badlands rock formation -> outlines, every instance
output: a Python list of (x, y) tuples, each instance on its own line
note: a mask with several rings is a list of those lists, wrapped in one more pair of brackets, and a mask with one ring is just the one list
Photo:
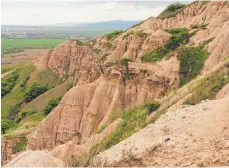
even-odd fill
[[(28, 149), (33, 150), (48, 150), (50, 155), (57, 157), (64, 160), (67, 157), (76, 157), (87, 153), (93, 144), (101, 140), (107, 135), (111, 133), (115, 129), (108, 129), (106, 134), (97, 137), (92, 133), (102, 125), (106, 124), (112, 112), (130, 108), (151, 100), (160, 99), (168, 93), (178, 88), (179, 82), (179, 68), (180, 62), (175, 51), (168, 57), (159, 62), (149, 63), (142, 63), (141, 60), (142, 55), (164, 45), (172, 35), (164, 31), (169, 28), (187, 28), (191, 31), (197, 31), (191, 38), (188, 46), (198, 46), (207, 40), (212, 39), (205, 47), (210, 54), (206, 61), (201, 75), (211, 71), (211, 69), (224, 61), (229, 55), (229, 2), (218, 1), (220, 2), (209, 2), (206, 4), (199, 2), (194, 2), (187, 6), (175, 17), (162, 20), (151, 17), (145, 21), (123, 32), (112, 41), (107, 41), (106, 35), (91, 42), (87, 45), (83, 45), (76, 40), (72, 40), (60, 45), (43, 56), (37, 65), (37, 70), (52, 70), (65, 79), (74, 81), (73, 86), (65, 95), (58, 106), (40, 123), (35, 131), (29, 139), (28, 145)], [(228, 97), (211, 103), (202, 104), (192, 107), (179, 110), (175, 112), (170, 112), (160, 119), (156, 124), (152, 124), (121, 143), (98, 155), (91, 164), (97, 163), (99, 158), (106, 162), (107, 156), (109, 165), (137, 165), (138, 162), (132, 164), (132, 160), (127, 161), (123, 161), (121, 149), (128, 153), (131, 147), (128, 143), (138, 147), (132, 152), (140, 156), (141, 165), (157, 165), (161, 166), (170, 165), (194, 165), (194, 163), (201, 165), (225, 165), (229, 161), (224, 157), (228, 155), (228, 148), (222, 149), (227, 143), (227, 128)], [(120, 62), (124, 58), (130, 58), (134, 62), (129, 62), (127, 67), (123, 66)], [(228, 86), (221, 91), (218, 97), (222, 97), (228, 93)], [(206, 29), (192, 29), (192, 25), (205, 25)], [(157, 155), (150, 155), (145, 152), (146, 149), (153, 152), (156, 151)], [(125, 79), (128, 67), (130, 80)], [(205, 158), (197, 160), (202, 154), (207, 154)], [(165, 138), (170, 138), (169, 142), (163, 143)], [(166, 155), (166, 159), (162, 160), (161, 155)], [(196, 142), (195, 145), (189, 148), (190, 144)], [(179, 152), (183, 147), (185, 152)], [(217, 109), (222, 106), (220, 113)], [(207, 132), (208, 128), (214, 131)], [(196, 156), (192, 151), (198, 152)], [(218, 147), (216, 143), (222, 143)], [(218, 158), (218, 160), (212, 160), (212, 158)], [(202, 126), (203, 120), (206, 125)], [(213, 124), (218, 122), (217, 127)], [(106, 128), (113, 128), (111, 125)], [(204, 149), (206, 144), (206, 153)], [(220, 140), (216, 140), (219, 136)], [(218, 153), (215, 151), (219, 149)]]

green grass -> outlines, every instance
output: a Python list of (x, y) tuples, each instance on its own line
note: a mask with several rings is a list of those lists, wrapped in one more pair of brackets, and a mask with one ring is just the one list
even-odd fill
[(25, 135), (21, 136), (16, 138), (20, 138), (20, 142), (16, 144), (17, 145), (13, 147), (13, 153), (21, 152), (22, 151), (26, 149), (27, 143), (27, 139)]
[(20, 87), (20, 81), (24, 80), (28, 74), (29, 74), (33, 71), (35, 67), (31, 64), (28, 64), (28, 65), (21, 67), (20, 67), (15, 70), (19, 75), (17, 80), (16, 83), (15, 87), (11, 90), (11, 92), (7, 94), (7, 95), (3, 97), (1, 101), (2, 105), (1, 110), (2, 117), (4, 118), (8, 117), (9, 110), (15, 106), (17, 104), (21, 102), (24, 98), (25, 94), (24, 89)]
[[(108, 125), (113, 121), (118, 118), (122, 118), (122, 123), (118, 126), (116, 130), (106, 137), (100, 142), (92, 147), (92, 148), (89, 155), (94, 155), (117, 144), (121, 141), (129, 137), (140, 129), (146, 126), (147, 124), (146, 117), (147, 119), (148, 114), (149, 114), (159, 108), (160, 104), (156, 101), (152, 101), (144, 104), (132, 109), (126, 110), (125, 110), (120, 113), (116, 111), (113, 111), (114, 114), (111, 114), (109, 121), (106, 125)], [(101, 132), (105, 127), (106, 126), (102, 126), (97, 132)]]
[(19, 64), (15, 63), (17, 64), (2, 64), (1, 67), (1, 74), (8, 72), (23, 65), (25, 64), (21, 63), (17, 63)]
[(194, 24), (196, 25), (192, 25), (191, 28), (194, 29), (206, 29), (206, 26), (209, 24)]
[(93, 52), (98, 55), (99, 54), (101, 53), (101, 50), (97, 48), (92, 50), (94, 51)]
[(47, 70), (39, 71), (35, 72), (32, 76), (31, 74), (29, 81), (27, 83), (29, 84), (36, 83), (44, 85), (47, 85), (48, 86), (48, 90), (55, 87), (56, 86), (61, 84), (62, 82), (63, 84), (63, 79), (61, 78), (55, 73), (50, 69), (45, 69)]
[(193, 105), (198, 103), (202, 101), (203, 100), (210, 99), (210, 100), (215, 98), (217, 94), (229, 81), (229, 69), (228, 67), (224, 69), (216, 72), (205, 78), (200, 81), (191, 96), (186, 100), (185, 104)]
[[(38, 83), (49, 86), (48, 87), (48, 89), (50, 89), (60, 84), (64, 81), (56, 75), (56, 74), (49, 70), (40, 72), (34, 72), (35, 68), (33, 64), (29, 64), (22, 67), (16, 68), (15, 70), (19, 75), (17, 81), (16, 79), (16, 84), (13, 88), (8, 94), (3, 97), (1, 102), (2, 104), (1, 113), (2, 111), (2, 118), (8, 118), (15, 121), (16, 123), (16, 118), (18, 113), (20, 113), (22, 107), (26, 105), (27, 104), (23, 104), (23, 103), (25, 99), (27, 89), (34, 83)], [(36, 114), (28, 112), (30, 110), (37, 112), (36, 110), (31, 109), (27, 109), (27, 111), (22, 111), (23, 114), (25, 118), (27, 118), (32, 115), (33, 117)], [(30, 73), (30, 79), (25, 83), (24, 87), (21, 87), (21, 82), (25, 80), (28, 76)], [(43, 116), (39, 114), (38, 116), (39, 116), (38, 120), (43, 117)], [(43, 110), (41, 105), (39, 110)], [(45, 98), (44, 101), (46, 100)]]
[(160, 47), (156, 49), (155, 49), (152, 51), (143, 55), (141, 58), (142, 62), (153, 62), (160, 61), (165, 57), (168, 52), (164, 47)]
[(105, 35), (108, 41), (112, 41), (119, 35), (124, 31), (121, 30), (117, 30), (119, 31), (115, 31)]
[(190, 35), (188, 31), (188, 29), (184, 28), (173, 28), (164, 30), (173, 35), (169, 38), (169, 39), (165, 44), (163, 47), (159, 47), (155, 49), (148, 53), (145, 53), (141, 58), (142, 62), (153, 62), (160, 61), (165, 57), (172, 51), (184, 44), (186, 44), (189, 40)]
[(180, 63), (180, 67), (179, 71), (180, 75), (180, 86), (182, 86), (189, 82), (193, 79), (199, 74), (202, 69), (204, 65), (204, 63), (207, 58), (209, 54), (208, 52), (203, 49), (204, 48), (200, 46), (198, 47), (184, 47), (180, 50), (179, 55)]
[(10, 92), (15, 85), (16, 83), (16, 81), (18, 77), (19, 76), (17, 72), (12, 72), (12, 73), (7, 76), (7, 77), (2, 80), (1, 85), (1, 97), (5, 96), (6, 94)]
[(141, 31), (135, 31), (131, 30), (133, 31), (128, 32), (123, 36), (123, 40), (127, 38), (131, 35), (136, 35), (140, 37), (144, 36), (145, 34)]
[(176, 4), (170, 4), (161, 14), (157, 16), (157, 19), (164, 19), (174, 17), (179, 13), (180, 13), (180, 12), (186, 5), (178, 3), (174, 3)]
[(65, 39), (30, 39), (9, 39), (3, 38), (1, 39), (2, 44), (1, 49), (2, 54), (6, 54), (11, 53), (18, 52), (22, 51), (27, 48), (55, 48), (57, 45), (66, 41)]
[[(63, 97), (66, 92), (68, 91), (69, 87), (69, 83), (64, 83), (52, 89), (38, 97), (29, 103), (24, 107), (22, 108), (16, 117), (16, 120), (21, 120), (21, 124), (22, 123), (29, 121), (39, 121), (45, 118), (44, 112), (43, 112), (46, 106), (48, 106), (48, 102), (53, 99), (56, 99), (60, 97)], [(22, 113), (26, 112), (29, 111), (34, 111), (37, 113), (29, 115), (23, 118), (21, 118)]]

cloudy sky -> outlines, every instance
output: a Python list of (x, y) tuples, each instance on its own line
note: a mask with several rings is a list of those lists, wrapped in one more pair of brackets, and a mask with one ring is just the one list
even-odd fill
[(37, 0), (2, 0), (2, 8), (1, 12), (2, 16), (2, 25), (47, 25), (59, 23), (80, 22), (93, 22), (113, 20), (142, 20), (146, 19), (151, 16), (157, 16), (160, 12), (164, 10), (168, 4), (176, 2), (189, 3), (191, 2), (182, 0), (171, 1), (173, 0), (167, 1), (111, 1), (105, 0), (101, 1), (93, 0), (89, 1), (69, 0), (51, 0), (47, 1)]

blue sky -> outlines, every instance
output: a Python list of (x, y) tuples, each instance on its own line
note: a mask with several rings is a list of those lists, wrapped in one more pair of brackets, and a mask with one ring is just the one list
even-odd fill
[(165, 9), (167, 5), (176, 2), (186, 3), (190, 3), (190, 1), (139, 1), (110, 1), (106, 0), (102, 1), (93, 0), (89, 1), (69, 0), (51, 0), (47, 1), (31, 0), (24, 1), (20, 0), (2, 0), (2, 25), (47, 25), (59, 23), (80, 22), (93, 22), (113, 20), (142, 20), (146, 19), (151, 16), (156, 16)]

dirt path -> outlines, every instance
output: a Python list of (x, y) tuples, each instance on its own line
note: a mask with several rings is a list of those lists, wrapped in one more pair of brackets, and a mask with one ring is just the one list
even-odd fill
[(12, 73), (14, 70), (13, 70), (6, 72), (2, 74), (1, 75), (1, 79), (2, 79)]

